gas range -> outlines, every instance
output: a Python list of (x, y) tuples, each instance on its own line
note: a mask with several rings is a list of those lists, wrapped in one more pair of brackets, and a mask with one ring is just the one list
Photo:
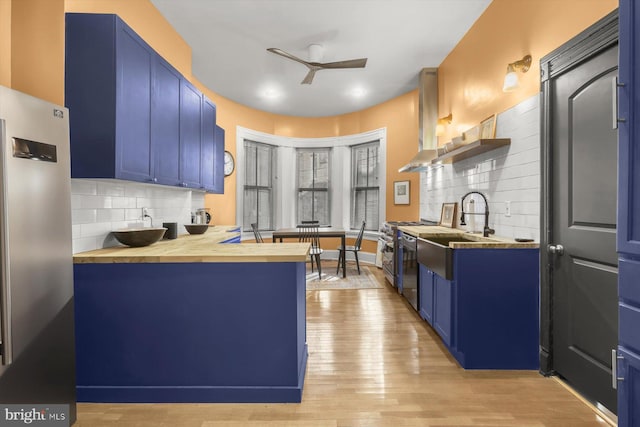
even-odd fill
[(380, 230), (382, 234), (381, 239), (384, 243), (382, 251), (382, 263), (383, 271), (387, 280), (395, 287), (399, 287), (400, 281), (398, 277), (401, 273), (399, 266), (399, 262), (397, 259), (398, 235), (398, 226), (438, 225), (436, 222), (421, 219), (420, 221), (388, 221), (384, 222)]

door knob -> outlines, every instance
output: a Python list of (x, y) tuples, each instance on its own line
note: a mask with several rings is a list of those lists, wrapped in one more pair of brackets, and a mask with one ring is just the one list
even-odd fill
[(559, 245), (549, 245), (548, 248), (548, 252), (552, 254), (563, 255), (564, 253), (564, 248), (562, 245), (558, 244)]

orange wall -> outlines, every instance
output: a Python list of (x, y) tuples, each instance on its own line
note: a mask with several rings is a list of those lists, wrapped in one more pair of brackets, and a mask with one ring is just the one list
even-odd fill
[[(439, 143), (443, 144), (492, 114), (501, 112), (540, 92), (540, 59), (616, 8), (618, 0), (494, 0), (439, 67), (439, 116), (444, 116), (451, 112), (454, 119), (443, 136), (439, 137)], [(533, 58), (531, 69), (526, 73), (519, 73), (520, 88), (507, 94), (501, 91), (508, 63), (521, 59), (525, 54), (531, 54)]]
[[(11, 12), (11, 47), (10, 52), (11, 58), (10, 85), (13, 89), (35, 95), (43, 99), (62, 105), (64, 101), (64, 0), (19, 0), (13, 2), (9, 8)], [(8, 6), (2, 6), (4, 11)]]
[(0, 0), (0, 85), (11, 87), (11, 9), (12, 1)]

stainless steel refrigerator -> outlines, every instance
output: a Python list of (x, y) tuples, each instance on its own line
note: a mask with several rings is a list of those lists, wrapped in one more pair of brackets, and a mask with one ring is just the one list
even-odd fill
[(67, 109), (5, 87), (0, 86), (0, 136), (2, 148), (0, 152), (0, 327), (1, 333), (0, 404), (69, 404), (71, 424), (75, 419), (75, 364), (70, 174), (69, 122)]

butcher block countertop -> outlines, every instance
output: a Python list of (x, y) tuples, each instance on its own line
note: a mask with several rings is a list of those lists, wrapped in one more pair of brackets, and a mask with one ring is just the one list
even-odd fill
[(474, 242), (450, 242), (449, 247), (456, 249), (465, 249), (488, 248), (496, 249), (503, 248), (539, 248), (539, 242), (517, 242), (513, 239), (496, 236), (484, 237), (480, 234), (476, 233), (470, 233), (465, 230), (451, 228), (439, 226), (399, 226), (398, 229), (405, 233), (416, 237), (428, 239), (430, 237), (448, 237), (459, 236)]
[(74, 264), (91, 263), (189, 263), (200, 262), (204, 263), (279, 262), (305, 262), (310, 248), (310, 243), (265, 243), (221, 244), (220, 242), (236, 237), (240, 233), (227, 231), (238, 227), (228, 226), (212, 226), (206, 233), (198, 235), (179, 235), (177, 239), (169, 240), (162, 240), (146, 247), (131, 247), (121, 246), (106, 248), (74, 254)]

